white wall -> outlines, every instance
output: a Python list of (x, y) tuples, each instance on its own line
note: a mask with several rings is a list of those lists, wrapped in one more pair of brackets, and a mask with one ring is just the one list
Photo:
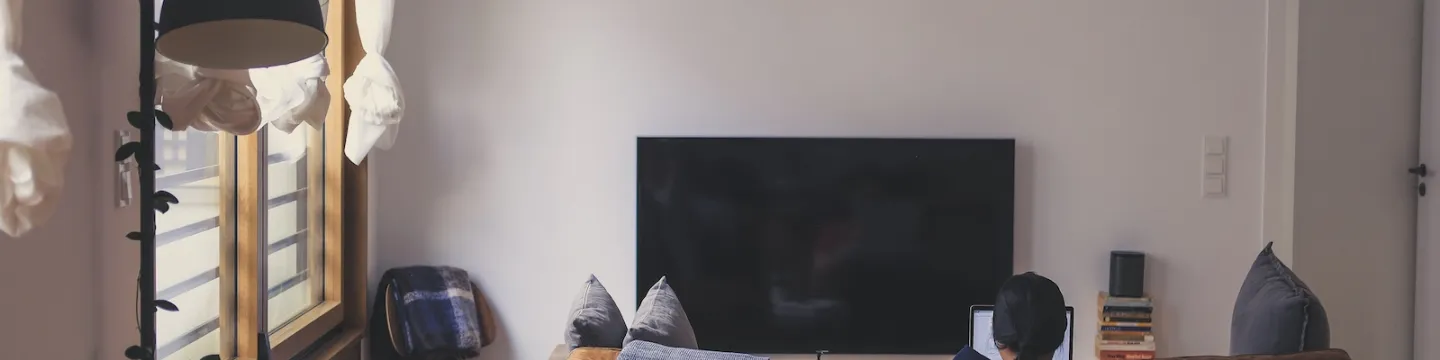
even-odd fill
[[(74, 137), (72, 155), (65, 169), (66, 186), (56, 213), (47, 224), (20, 238), (10, 238), (0, 233), (0, 282), (4, 287), (0, 301), (0, 348), (5, 359), (90, 359), (96, 357), (98, 331), (94, 326), (99, 301), (129, 302), (126, 297), (99, 299), (96, 291), (95, 264), (101, 253), (95, 251), (97, 207), (104, 203), (97, 196), (95, 178), (100, 177), (98, 158), (90, 156), (101, 136), (93, 127), (100, 120), (95, 110), (90, 55), (89, 13), (87, 0), (29, 0), (24, 3), (24, 32), (20, 51), (39, 82), (60, 96)], [(111, 353), (106, 358), (119, 357), (122, 347)]]
[[(724, 135), (1012, 137), (1018, 138), (1017, 271), (1033, 269), (1056, 280), (1078, 309), (1077, 358), (1091, 358), (1095, 293), (1106, 287), (1108, 250), (1133, 249), (1150, 253), (1149, 290), (1158, 302), (1161, 355), (1225, 354), (1234, 295), (1260, 244), (1266, 30), (1265, 2), (1240, 0), (1064, 2), (911, 0), (680, 1), (434, 0), (397, 7), (394, 41), (388, 53), (407, 90), (407, 119), (395, 150), (378, 152), (376, 258), (379, 269), (412, 264), (448, 264), (468, 268), (496, 303), (505, 333), (483, 359), (539, 359), (557, 345), (570, 299), (586, 274), (597, 273), (621, 304), (634, 304), (634, 137), (641, 135)], [(1201, 138), (1208, 133), (1231, 136), (1230, 197), (1214, 201), (1200, 197)]]
[(1353, 1), (1337, 0), (1304, 0), (1299, 7), (1299, 81), (1297, 91), (1294, 240), (1295, 270), (1319, 296), (1331, 319), (1332, 346), (1345, 349), (1358, 359), (1411, 359), (1414, 290), (1415, 208), (1414, 178), (1403, 171), (1417, 163), (1419, 106), (1420, 0)]
[[(1440, 358), (1440, 343), (1431, 340), (1440, 337), (1440, 309), (1436, 309), (1432, 304), (1440, 303), (1440, 196), (1428, 196), (1417, 201), (1419, 225), (1417, 229), (1415, 309), (1414, 354), (1417, 359)], [(1440, 164), (1440, 144), (1435, 140), (1440, 138), (1440, 1), (1426, 0), (1424, 7), (1424, 15), (1422, 72), (1421, 117), (1421, 146), (1420, 161), (1429, 164)], [(1426, 181), (1429, 186), (1437, 185), (1432, 177)]]
[(1295, 143), (1296, 89), (1298, 85), (1298, 60), (1299, 12), (1300, 0), (1268, 0), (1267, 4), (1266, 71), (1264, 146), (1263, 173), (1263, 240), (1272, 244), (1272, 251), (1284, 262), (1293, 266), (1294, 227)]
[[(135, 282), (139, 267), (139, 247), (137, 242), (125, 239), (123, 235), (139, 228), (138, 206), (134, 205), (121, 209), (108, 202), (115, 197), (114, 186), (109, 176), (96, 179), (96, 196), (105, 201), (99, 212), (97, 243), (97, 252), (111, 255), (99, 257), (97, 264), (98, 296), (102, 297), (97, 322), (102, 359), (112, 359), (115, 353), (139, 342), (133, 302)], [(92, 47), (97, 59), (104, 59), (90, 63), (97, 73), (92, 82), (98, 93), (94, 102), (104, 120), (98, 122), (97, 129), (105, 136), (103, 145), (91, 154), (99, 159), (103, 166), (113, 166), (113, 150), (109, 138), (117, 130), (129, 130), (133, 134), (139, 133), (122, 119), (125, 113), (139, 109), (137, 89), (139, 46), (137, 17), (139, 10), (138, 1), (115, 1), (91, 0), (93, 9), (90, 20), (92, 26), (91, 33), (94, 40)]]

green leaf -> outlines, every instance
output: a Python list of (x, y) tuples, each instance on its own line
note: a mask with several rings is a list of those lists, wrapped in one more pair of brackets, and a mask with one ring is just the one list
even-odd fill
[(174, 124), (172, 118), (166, 113), (157, 109), (155, 112), (156, 116), (156, 121), (158, 121), (160, 125), (169, 130), (174, 130)]
[(170, 192), (161, 190), (163, 191), (157, 191), (154, 195), (154, 199), (157, 201), (170, 204), (178, 204), (179, 202), (178, 198)]
[(129, 142), (120, 147), (115, 154), (115, 162), (122, 162), (132, 157), (137, 155), (142, 148), (142, 145), (138, 142)]
[(129, 359), (139, 360), (148, 358), (149, 351), (144, 348), (137, 345), (134, 345), (129, 347), (125, 350), (124, 355)]
[(128, 232), (126, 236), (127, 239), (138, 241), (142, 239), (142, 233), (138, 232)]
[(173, 302), (166, 300), (155, 300), (154, 304), (157, 308), (171, 312), (178, 312), (179, 308)]
[(143, 113), (136, 111), (132, 111), (127, 113), (127, 119), (130, 124), (134, 127), (138, 129), (142, 129), (149, 124), (144, 117)]

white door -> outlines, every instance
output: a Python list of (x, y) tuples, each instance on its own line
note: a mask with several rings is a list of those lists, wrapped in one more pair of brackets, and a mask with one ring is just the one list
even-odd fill
[(1440, 260), (1440, 177), (1436, 167), (1440, 165), (1440, 0), (1426, 0), (1424, 19), (1423, 42), (1421, 111), (1420, 158), (1425, 167), (1411, 170), (1418, 175), (1417, 196), (1424, 186), (1428, 193), (1418, 200), (1417, 237), (1415, 323), (1414, 335), (1415, 359), (1440, 359), (1440, 308)]

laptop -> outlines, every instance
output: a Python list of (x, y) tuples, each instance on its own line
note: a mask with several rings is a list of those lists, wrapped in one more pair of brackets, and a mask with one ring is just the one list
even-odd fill
[[(992, 305), (973, 305), (970, 310), (970, 335), (969, 344), (972, 349), (992, 360), (1002, 360), (999, 350), (995, 347), (992, 331), (992, 323), (994, 315), (994, 309)], [(1067, 325), (1066, 332), (1062, 346), (1057, 349), (1052, 360), (1073, 360), (1072, 346), (1073, 342), (1074, 308), (1066, 306)]]

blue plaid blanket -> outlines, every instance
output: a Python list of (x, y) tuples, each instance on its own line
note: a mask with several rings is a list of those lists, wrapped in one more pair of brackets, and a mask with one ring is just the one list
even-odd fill
[[(396, 306), (394, 321), (398, 322), (402, 330), (398, 337), (409, 350), (409, 354), (400, 354), (392, 349), (389, 353), (404, 359), (448, 360), (475, 358), (481, 346), (482, 336), (473, 290), (468, 274), (462, 269), (447, 267), (418, 266), (390, 269), (382, 277), (379, 286), (383, 295), (385, 287), (392, 287), (391, 300)], [(371, 323), (384, 323), (384, 301), (376, 299), (378, 318), (372, 318)], [(390, 343), (381, 339), (372, 338), (372, 347), (377, 343)]]

